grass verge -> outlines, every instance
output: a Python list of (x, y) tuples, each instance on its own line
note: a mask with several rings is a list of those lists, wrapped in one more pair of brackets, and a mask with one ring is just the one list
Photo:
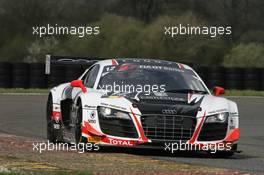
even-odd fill
[(25, 175), (29, 174), (34, 175), (69, 175), (73, 174), (78, 175), (91, 175), (93, 174), (89, 171), (79, 171), (65, 172), (67, 171), (63, 172), (29, 172), (31, 173), (27, 172), (22, 172), (11, 171), (7, 172), (0, 172), (0, 175)]
[(257, 96), (264, 97), (264, 91), (260, 91), (248, 90), (226, 90), (225, 92), (225, 96)]
[(20, 88), (0, 88), (0, 93), (48, 93), (49, 91), (49, 89), (44, 89), (32, 88), (28, 89)]

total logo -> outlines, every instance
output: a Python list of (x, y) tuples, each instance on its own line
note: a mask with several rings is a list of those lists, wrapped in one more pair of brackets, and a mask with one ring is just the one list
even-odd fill
[(109, 143), (114, 145), (129, 146), (133, 146), (134, 144), (130, 141), (122, 140), (118, 140), (110, 138), (109, 139)]

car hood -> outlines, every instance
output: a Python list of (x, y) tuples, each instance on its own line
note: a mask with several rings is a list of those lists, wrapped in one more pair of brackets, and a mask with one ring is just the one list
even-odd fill
[(228, 100), (224, 98), (212, 96), (211, 94), (206, 94), (184, 93), (152, 93), (148, 95), (141, 93), (111, 93), (101, 96), (107, 98), (115, 96), (122, 97), (130, 101), (133, 105), (133, 107), (137, 107), (142, 115), (151, 114), (177, 115), (189, 116), (194, 117), (202, 117), (197, 115), (198, 111), (202, 111), (206, 112), (206, 115), (212, 115), (216, 113), (224, 112), (228, 111)]

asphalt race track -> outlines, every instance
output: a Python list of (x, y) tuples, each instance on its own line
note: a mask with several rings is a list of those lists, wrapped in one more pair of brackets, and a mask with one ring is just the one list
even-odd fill
[[(153, 158), (179, 162), (204, 165), (216, 167), (225, 168), (249, 172), (260, 174), (264, 174), (264, 98), (244, 97), (236, 97), (231, 99), (237, 102), (239, 107), (240, 119), (241, 137), (238, 149), (244, 151), (228, 159), (218, 158), (212, 158), (207, 156), (186, 154), (160, 155), (151, 155)], [(46, 129), (45, 112), (47, 95), (22, 95), (0, 94), (0, 132), (22, 136), (38, 138), (46, 138)]]

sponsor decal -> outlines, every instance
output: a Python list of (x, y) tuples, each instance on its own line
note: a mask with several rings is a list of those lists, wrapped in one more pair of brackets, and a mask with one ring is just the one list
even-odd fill
[(164, 96), (141, 96), (140, 99), (145, 100), (143, 99), (148, 100), (159, 100), (174, 101), (178, 101), (185, 102), (187, 101), (183, 98), (176, 97)]
[(171, 67), (156, 65), (139, 65), (139, 68), (142, 69), (156, 70), (167, 71), (180, 72), (184, 72), (183, 70), (175, 67)]
[(169, 95), (167, 93), (163, 92), (153, 92), (155, 96), (163, 97), (167, 97)]
[(96, 113), (95, 111), (92, 111), (90, 117), (91, 115), (92, 120), (93, 118), (94, 120)]
[(88, 122), (91, 123), (96, 123), (96, 119), (95, 118), (96, 116), (96, 112), (95, 111), (91, 111), (90, 115), (90, 119), (88, 119)]
[(117, 139), (109, 138), (109, 143), (115, 145), (128, 146), (132, 146), (135, 144), (130, 141), (126, 140), (121, 140)]
[(127, 111), (127, 109), (123, 107), (111, 104), (103, 103), (99, 103), (103, 106), (113, 108), (121, 110), (123, 110)]
[(113, 99), (122, 98), (122, 96), (110, 96), (107, 98)]
[(85, 108), (90, 109), (96, 109), (96, 106), (92, 106), (85, 104), (87, 105), (84, 105)]
[(208, 114), (213, 114), (218, 113), (227, 112), (227, 109), (221, 109), (217, 110), (209, 111)]
[(134, 63), (132, 62), (137, 63), (148, 64), (146, 63), (151, 64), (157, 64), (172, 65), (176, 65), (177, 63), (169, 61), (162, 60), (148, 59), (137, 59), (130, 58), (126, 59), (119, 59), (118, 61), (125, 63)]
[(55, 130), (56, 129), (60, 129), (60, 124), (53, 124)]
[(95, 136), (91, 136), (89, 137), (88, 138), (88, 142), (96, 143), (101, 142), (101, 137)]

